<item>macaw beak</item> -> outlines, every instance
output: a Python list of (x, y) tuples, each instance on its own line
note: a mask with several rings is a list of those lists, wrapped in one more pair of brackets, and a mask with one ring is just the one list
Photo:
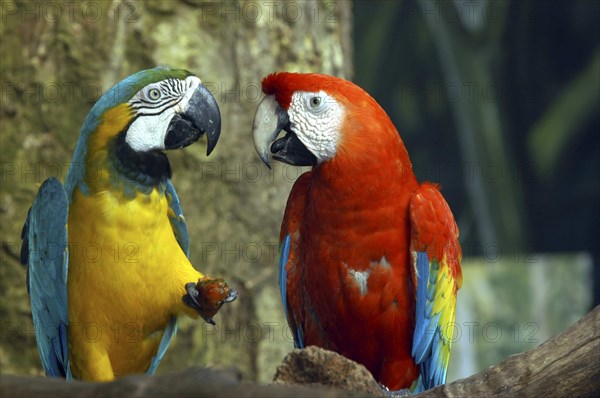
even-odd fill
[(208, 89), (202, 84), (200, 84), (190, 99), (184, 112), (175, 114), (171, 120), (165, 140), (165, 149), (177, 149), (185, 147), (195, 142), (205, 133), (207, 137), (207, 155), (210, 155), (217, 143), (220, 135), (221, 123), (220, 111), (217, 103), (215, 99)]
[[(273, 159), (292, 165), (299, 166), (312, 166), (317, 163), (317, 159), (298, 138), (295, 132), (291, 130), (291, 125), (287, 111), (280, 106), (273, 95), (267, 95), (260, 103), (255, 114), (253, 124), (253, 139), (256, 151), (263, 162), (270, 168), (269, 151), (273, 155)], [(286, 132), (285, 136), (276, 140), (277, 137), (282, 130)]]

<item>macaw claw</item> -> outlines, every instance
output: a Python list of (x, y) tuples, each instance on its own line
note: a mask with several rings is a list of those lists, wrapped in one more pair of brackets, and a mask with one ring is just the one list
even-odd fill
[(186, 284), (185, 287), (187, 294), (182, 297), (183, 302), (187, 305), (195, 309), (204, 320), (211, 325), (216, 325), (213, 316), (216, 314), (223, 304), (234, 301), (238, 297), (238, 292), (234, 289), (230, 289), (222, 278), (215, 278), (205, 277), (200, 279), (197, 283), (191, 282)]

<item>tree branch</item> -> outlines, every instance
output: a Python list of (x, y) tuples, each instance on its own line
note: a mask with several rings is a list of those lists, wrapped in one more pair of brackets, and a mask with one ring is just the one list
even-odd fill
[[(219, 372), (208, 369), (189, 369), (185, 371), (156, 376), (130, 376), (108, 383), (67, 382), (63, 380), (50, 378), (8, 375), (2, 375), (0, 379), (0, 396), (7, 398), (25, 396), (35, 398), (59, 396), (63, 398), (116, 396), (131, 397), (163, 396), (168, 397), (299, 397), (303, 396), (336, 397), (382, 396), (372, 389), (378, 385), (363, 367), (346, 359), (335, 353), (312, 347), (306, 350), (294, 350), (278, 369), (277, 382), (305, 383), (311, 386), (274, 384), (269, 386), (243, 383), (232, 372)], [(433, 398), (467, 396), (504, 397), (530, 396), (551, 397), (574, 397), (597, 396), (600, 389), (600, 305), (569, 329), (536, 348), (525, 353), (510, 356), (501, 363), (473, 376), (419, 394), (418, 398)], [(290, 371), (304, 374), (290, 375)]]

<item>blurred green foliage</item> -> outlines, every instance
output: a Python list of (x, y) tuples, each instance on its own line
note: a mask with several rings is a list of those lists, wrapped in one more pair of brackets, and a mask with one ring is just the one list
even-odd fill
[(497, 244), (506, 250), (557, 252), (581, 250), (599, 253), (600, 216), (600, 93), (598, 57), (600, 38), (597, 22), (600, 14), (600, 3), (591, 1), (481, 1), (355, 1), (355, 81), (373, 95), (389, 114), (406, 143), (418, 177), (440, 182), (461, 228), (461, 241), (473, 245), (473, 254), (482, 254), (488, 244)]

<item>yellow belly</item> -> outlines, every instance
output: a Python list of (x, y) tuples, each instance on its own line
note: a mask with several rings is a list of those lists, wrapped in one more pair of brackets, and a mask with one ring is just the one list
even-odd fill
[(76, 378), (100, 380), (109, 380), (117, 376), (146, 371), (162, 337), (163, 332), (172, 317), (183, 313), (195, 317), (196, 313), (182, 303), (186, 283), (196, 281), (203, 276), (193, 268), (175, 238), (167, 214), (169, 208), (166, 198), (155, 190), (149, 195), (139, 194), (134, 200), (126, 199), (122, 195), (105, 192), (86, 196), (75, 190), (69, 213), (69, 261), (68, 284), (69, 316), (69, 344), (72, 374)]

